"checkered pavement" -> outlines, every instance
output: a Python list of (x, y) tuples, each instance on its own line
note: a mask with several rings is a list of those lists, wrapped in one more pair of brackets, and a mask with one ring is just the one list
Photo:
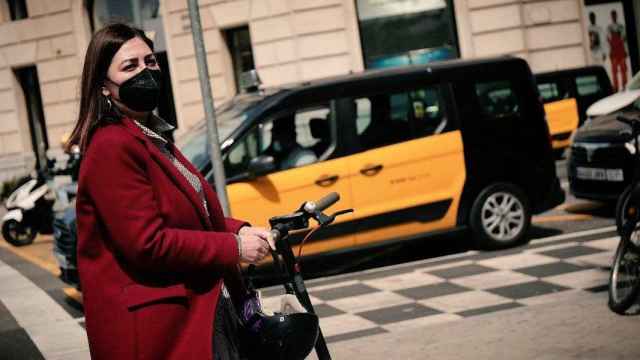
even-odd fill
[[(578, 292), (596, 292), (605, 291), (608, 280), (608, 268), (619, 239), (613, 230), (580, 239), (541, 243), (496, 253), (474, 253), (443, 261), (410, 264), (347, 276), (308, 282), (309, 292), (315, 309), (321, 319), (321, 326), (328, 342), (334, 342), (461, 319), (478, 315), (525, 306), (556, 301)], [(273, 288), (263, 291), (263, 306), (270, 311), (279, 309), (279, 295), (282, 290)]]
[[(322, 330), (329, 343), (436, 324), (504, 310), (561, 300), (569, 294), (606, 291), (608, 268), (619, 239), (612, 227), (537, 240), (519, 248), (493, 252), (470, 252), (446, 258), (439, 258), (308, 281), (307, 285), (316, 310), (321, 319)], [(10, 359), (56, 359), (88, 358), (82, 313), (68, 304), (61, 289), (65, 285), (48, 272), (11, 254), (4, 249), (0, 249), (0, 321), (0, 359), (3, 353)], [(283, 292), (281, 288), (270, 288), (263, 291), (264, 308), (273, 310), (279, 308), (279, 295)]]

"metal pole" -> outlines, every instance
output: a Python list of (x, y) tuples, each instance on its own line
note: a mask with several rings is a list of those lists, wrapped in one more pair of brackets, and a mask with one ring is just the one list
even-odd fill
[(201, 92), (204, 105), (205, 117), (207, 128), (214, 179), (217, 194), (225, 215), (229, 216), (230, 210), (226, 188), (226, 179), (225, 177), (216, 122), (214, 104), (211, 87), (208, 74), (208, 68), (198, 4), (198, 0), (188, 0), (188, 6), (193, 37), (197, 65), (200, 83)]

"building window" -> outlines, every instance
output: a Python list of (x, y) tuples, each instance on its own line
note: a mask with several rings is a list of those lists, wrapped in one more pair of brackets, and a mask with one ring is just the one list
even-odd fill
[(224, 31), (224, 37), (231, 57), (234, 73), (234, 77), (237, 89), (242, 90), (250, 86), (250, 84), (244, 84), (242, 74), (255, 69), (253, 53), (250, 34), (248, 26), (243, 26), (241, 27), (233, 28)]
[(13, 21), (24, 19), (28, 17), (26, 2), (25, 0), (7, 0), (8, 5), (11, 19)]
[(159, 12), (160, 0), (154, 0), (87, 0), (86, 5), (91, 15), (90, 19), (94, 30), (98, 30), (107, 24), (113, 22), (121, 22), (133, 25), (147, 31), (147, 23), (152, 21), (160, 17)]
[(367, 68), (376, 68), (428, 63), (434, 61), (458, 57), (457, 39), (451, 0), (357, 0), (357, 7), (364, 61)]
[(45, 169), (47, 162), (46, 152), (49, 148), (49, 145), (46, 125), (44, 115), (37, 70), (35, 66), (26, 67), (13, 70), (15, 75), (22, 89), (25, 107), (30, 131), (32, 146), (36, 160), (36, 169)]

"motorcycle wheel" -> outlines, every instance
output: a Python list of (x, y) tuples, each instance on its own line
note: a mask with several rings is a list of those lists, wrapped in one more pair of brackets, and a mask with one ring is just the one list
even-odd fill
[(25, 226), (17, 221), (12, 219), (11, 219), (4, 222), (2, 226), (2, 235), (6, 241), (15, 246), (24, 246), (33, 243), (37, 233), (33, 228), (29, 226)]
[(640, 256), (628, 235), (623, 235), (617, 249), (610, 275), (609, 288), (609, 298), (608, 305), (611, 310), (623, 316), (627, 309), (631, 307), (636, 301), (640, 290)]

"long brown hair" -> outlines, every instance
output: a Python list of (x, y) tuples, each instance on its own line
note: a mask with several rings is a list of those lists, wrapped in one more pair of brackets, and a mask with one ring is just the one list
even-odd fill
[(66, 145), (67, 151), (74, 144), (78, 144), (83, 155), (87, 148), (94, 130), (103, 123), (118, 121), (120, 117), (101, 92), (108, 69), (114, 56), (124, 43), (135, 37), (139, 37), (153, 50), (153, 43), (141, 30), (122, 23), (114, 23), (106, 26), (94, 34), (86, 52), (81, 82), (81, 94), (79, 115), (74, 129)]

